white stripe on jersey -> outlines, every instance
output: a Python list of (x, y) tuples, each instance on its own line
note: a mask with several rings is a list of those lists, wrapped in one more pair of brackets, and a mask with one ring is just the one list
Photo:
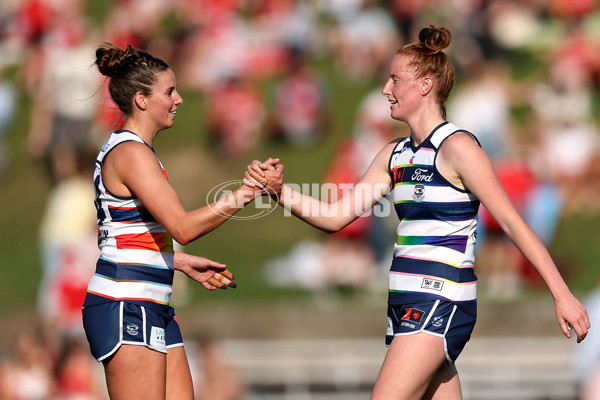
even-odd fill
[(475, 281), (467, 284), (461, 284), (437, 277), (432, 277), (396, 272), (390, 272), (389, 277), (389, 290), (394, 291), (425, 293), (443, 297), (455, 301), (471, 301), (476, 299), (477, 286)]
[(449, 235), (468, 236), (472, 235), (475, 228), (470, 220), (462, 221), (444, 221), (443, 225), (439, 221), (425, 220), (404, 220), (403, 224), (399, 224), (397, 228), (397, 236), (442, 236)]
[(121, 264), (134, 264), (143, 265), (160, 266), (172, 269), (174, 258), (174, 254), (172, 253), (150, 251), (138, 249), (118, 249), (116, 252), (116, 247), (107, 246), (106, 249), (101, 246), (102, 253), (102, 257), (114, 263)]
[(414, 259), (435, 261), (458, 268), (468, 266), (473, 266), (473, 259), (465, 257), (463, 253), (446, 247), (427, 245), (402, 245), (394, 244), (394, 253), (396, 257), (406, 257)]
[[(441, 203), (454, 202), (458, 203), (463, 202), (470, 202), (478, 199), (471, 193), (463, 193), (455, 190), (449, 191), (447, 186), (427, 186), (422, 202)], [(399, 203), (401, 199), (410, 199), (407, 201), (414, 201), (413, 197), (415, 186), (419, 183), (398, 183), (394, 188), (394, 203)], [(430, 173), (434, 174), (432, 168)]]
[(141, 299), (145, 301), (152, 301), (163, 304), (168, 304), (172, 290), (170, 285), (166, 285), (150, 282), (118, 282), (96, 274), (92, 276), (88, 285), (88, 291), (94, 293), (98, 293), (105, 297), (108, 296), (117, 299)]

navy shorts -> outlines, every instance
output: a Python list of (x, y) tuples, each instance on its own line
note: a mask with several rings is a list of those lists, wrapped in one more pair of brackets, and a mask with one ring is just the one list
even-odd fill
[(141, 345), (160, 352), (167, 353), (168, 348), (183, 346), (183, 340), (173, 308), (169, 308), (168, 313), (159, 313), (153, 309), (122, 301), (114, 301), (86, 307), (82, 310), (83, 318), (83, 324), (92, 355), (99, 362), (114, 354), (122, 344), (133, 345)]
[(468, 341), (475, 326), (476, 316), (466, 312), (455, 304), (444, 300), (433, 300), (399, 305), (388, 305), (388, 322), (386, 336), (386, 345), (389, 346), (395, 336), (408, 335), (423, 332), (444, 338), (445, 356), (449, 363), (454, 363)]

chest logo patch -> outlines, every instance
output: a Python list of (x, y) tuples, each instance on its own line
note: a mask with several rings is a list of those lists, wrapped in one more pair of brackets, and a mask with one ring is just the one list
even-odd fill
[(425, 186), (422, 184), (416, 184), (414, 188), (413, 197), (414, 201), (419, 202), (423, 201), (425, 197)]

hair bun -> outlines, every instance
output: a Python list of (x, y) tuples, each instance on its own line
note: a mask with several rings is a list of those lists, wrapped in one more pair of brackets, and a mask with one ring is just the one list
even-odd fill
[(109, 43), (105, 43), (104, 46), (99, 47), (96, 51), (96, 64), (100, 73), (111, 78), (117, 70), (135, 53), (135, 49), (131, 45), (127, 44), (127, 49), (123, 50), (117, 46)]
[(451, 40), (451, 33), (446, 28), (442, 27), (437, 27), (433, 25), (429, 25), (429, 27), (422, 29), (419, 34), (419, 44), (431, 51), (433, 53), (438, 53), (448, 46)]

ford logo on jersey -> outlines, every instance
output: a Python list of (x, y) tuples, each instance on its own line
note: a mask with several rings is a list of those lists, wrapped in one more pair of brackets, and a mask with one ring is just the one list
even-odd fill
[(412, 176), (411, 175), (411, 180), (415, 181), (416, 182), (431, 182), (433, 178), (433, 173), (428, 174), (428, 170), (426, 169), (420, 168), (416, 168)]

